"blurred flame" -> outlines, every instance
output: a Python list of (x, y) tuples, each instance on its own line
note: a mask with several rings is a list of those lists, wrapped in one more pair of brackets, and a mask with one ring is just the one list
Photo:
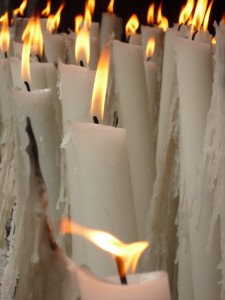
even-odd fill
[(222, 17), (222, 20), (224, 24), (225, 22), (225, 12)]
[(24, 12), (26, 8), (28, 0), (23, 0), (23, 1), (19, 7), (18, 8), (13, 10), (13, 13), (16, 17), (19, 13), (22, 17), (24, 14)]
[(147, 43), (146, 48), (146, 54), (145, 52), (146, 56), (146, 59), (148, 59), (152, 57), (154, 53), (155, 47), (155, 39), (154, 37), (150, 37)]
[(43, 53), (43, 37), (41, 29), (40, 18), (38, 17), (31, 17), (29, 20), (27, 25), (22, 35), (23, 45), (22, 54), (21, 71), (21, 75), (22, 79), (29, 82), (30, 80), (30, 54), (38, 55), (41, 57)]
[(198, 30), (199, 31), (203, 22), (205, 14), (207, 8), (208, 0), (198, 0), (195, 10), (195, 12), (193, 18), (192, 24), (192, 28), (191, 32)]
[(131, 34), (135, 34), (137, 29), (138, 29), (139, 25), (139, 21), (137, 15), (135, 14), (133, 14), (128, 21), (126, 25), (125, 32), (126, 30), (126, 37), (128, 38)]
[(157, 19), (157, 23), (158, 27), (162, 29), (164, 31), (166, 31), (167, 27), (168, 29), (169, 23), (168, 21), (167, 18), (162, 15), (162, 3), (161, 3), (158, 10)]
[(179, 22), (177, 23), (182, 24), (186, 24), (186, 23), (189, 19), (191, 16), (192, 11), (193, 11), (194, 5), (194, 3), (195, 5), (194, 0), (188, 0), (185, 6), (183, 6), (179, 17)]
[(59, 8), (55, 15), (49, 15), (47, 22), (47, 23), (46, 27), (48, 31), (52, 33), (58, 29), (60, 22), (61, 13), (65, 5), (66, 4), (62, 3)]
[(10, 39), (9, 27), (8, 18), (8, 12), (6, 12), (1, 18), (0, 20), (2, 23), (0, 34), (0, 48), (2, 52), (7, 53), (8, 49), (9, 49)]
[(87, 2), (91, 15), (92, 16), (93, 16), (95, 7), (95, 0), (88, 0), (88, 4)]
[(149, 6), (147, 16), (147, 23), (151, 25), (154, 25), (154, 15), (155, 3), (153, 3)]
[(104, 46), (102, 50), (99, 59), (96, 73), (94, 85), (93, 90), (91, 108), (91, 115), (93, 116), (97, 116), (98, 120), (102, 122), (104, 117), (104, 110), (106, 94), (107, 89), (108, 77), (110, 58), (110, 49), (108, 46)]
[(208, 27), (209, 20), (210, 14), (214, 0), (211, 0), (210, 4), (209, 5), (206, 13), (205, 16), (203, 24), (203, 31), (207, 31)]
[(74, 22), (75, 20), (75, 32), (77, 35), (81, 27), (83, 20), (83, 16), (82, 15), (78, 15), (76, 16)]
[(148, 241), (137, 242), (129, 244), (126, 244), (107, 232), (90, 229), (73, 222), (69, 219), (65, 219), (60, 222), (60, 233), (70, 233), (79, 235), (87, 239), (99, 247), (107, 252), (111, 253), (113, 256), (118, 257), (122, 259), (124, 265), (124, 269), (125, 273), (129, 270), (133, 272), (135, 271), (138, 261), (141, 255), (144, 251), (149, 245)]
[(212, 44), (215, 45), (216, 45), (216, 39), (215, 35), (212, 39)]
[(114, 0), (110, 0), (110, 2), (107, 9), (108, 13), (113, 13), (114, 7)]
[(81, 60), (85, 66), (88, 66), (89, 61), (90, 57), (90, 34), (88, 26), (82, 26), (79, 31), (77, 35), (75, 46), (75, 55), (77, 64), (79, 64)]
[(91, 11), (89, 6), (87, 2), (85, 5), (85, 10), (84, 19), (86, 22), (86, 23), (89, 27), (91, 26), (92, 18)]
[(51, 9), (51, 2), (52, 1), (48, 0), (47, 3), (46, 7), (42, 10), (41, 15), (42, 16), (48, 17), (50, 13)]

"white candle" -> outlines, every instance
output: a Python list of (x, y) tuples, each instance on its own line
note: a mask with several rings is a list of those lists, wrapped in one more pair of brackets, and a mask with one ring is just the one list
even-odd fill
[(122, 126), (127, 130), (127, 140), (129, 161), (131, 172), (131, 176), (135, 207), (138, 226), (139, 239), (145, 239), (146, 233), (146, 222), (147, 212), (150, 202), (155, 174), (155, 160), (153, 146), (153, 131), (152, 120), (149, 119), (148, 106), (148, 99), (142, 49), (139, 47), (130, 45), (116, 41), (113, 41), (113, 56), (115, 72), (116, 91), (118, 92), (119, 106), (119, 116)]
[[(30, 92), (24, 91), (17, 89), (12, 89), (11, 94), (14, 111), (14, 119), (15, 125), (18, 130), (19, 138), (19, 145), (22, 157), (23, 164), (20, 166), (23, 170), (24, 179), (17, 177), (18, 188), (22, 182), (28, 194), (28, 179), (29, 175), (28, 158), (25, 150), (28, 143), (28, 137), (25, 130), (26, 124), (26, 117), (30, 117), (32, 124), (38, 147), (41, 167), (48, 191), (50, 216), (52, 220), (54, 230), (56, 231), (57, 227), (57, 216), (56, 205), (59, 195), (59, 188), (60, 176), (59, 166), (57, 166), (56, 151), (58, 146), (55, 131), (56, 127), (53, 108), (53, 96), (51, 90), (37, 90)], [(29, 194), (20, 195), (20, 196), (26, 198)], [(21, 201), (20, 197), (19, 201)]]
[(128, 38), (128, 40), (129, 44), (134, 45), (141, 46), (142, 44), (141, 35), (136, 33), (135, 34), (131, 34)]
[[(207, 239), (210, 226), (209, 221), (212, 209), (212, 204), (210, 199), (205, 199), (205, 204), (203, 208), (200, 202), (196, 195), (197, 169), (203, 145), (203, 138), (206, 124), (206, 120), (212, 94), (212, 84), (213, 80), (212, 75), (212, 60), (211, 45), (204, 44), (189, 40), (177, 38), (176, 49), (177, 74), (180, 103), (180, 112), (181, 132), (180, 136), (181, 150), (181, 156), (183, 171), (183, 190), (180, 192), (182, 196), (180, 202), (180, 207), (186, 207), (186, 210), (180, 210), (180, 230), (182, 230), (183, 220), (187, 219), (188, 227), (193, 284), (193, 294), (195, 299), (219, 299), (220, 290), (219, 285), (220, 277), (217, 268), (220, 258), (220, 253), (218, 235), (215, 236), (213, 248), (211, 255), (207, 255), (206, 250)], [(199, 221), (199, 214), (201, 217)]]
[[(76, 123), (74, 122), (71, 128), (75, 162), (74, 171), (74, 177), (73, 185), (77, 187), (74, 196), (71, 200), (71, 215), (73, 219), (88, 227), (95, 228), (109, 232), (125, 242), (131, 242), (138, 239), (136, 220), (134, 209), (127, 151), (125, 130), (101, 125)], [(116, 265), (112, 257), (98, 249), (89, 242), (83, 242), (85, 246), (86, 258), (81, 258), (85, 253), (79, 253), (79, 244), (74, 244), (74, 251), (73, 256), (75, 262), (80, 264), (84, 263), (96, 274), (103, 276), (116, 273)]]
[(65, 42), (66, 36), (61, 34), (53, 34), (46, 31), (46, 32), (43, 33), (44, 45), (44, 54), (47, 61), (48, 62), (55, 62), (59, 59), (64, 62), (66, 58), (66, 53)]

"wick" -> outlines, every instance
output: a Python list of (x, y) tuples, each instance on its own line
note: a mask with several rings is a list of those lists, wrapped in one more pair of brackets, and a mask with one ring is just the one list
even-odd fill
[(127, 43), (129, 43), (131, 36), (130, 34), (127, 38)]
[(152, 57), (150, 55), (147, 59), (147, 61), (150, 61)]
[(180, 31), (182, 26), (183, 26), (183, 23), (181, 23), (178, 27), (178, 31)]
[(31, 92), (31, 90), (28, 82), (26, 81), (24, 81), (24, 83), (26, 87), (28, 92)]
[(39, 55), (37, 54), (36, 56), (38, 60), (38, 62), (41, 62), (41, 59)]
[(114, 111), (114, 115), (113, 124), (114, 127), (117, 127), (119, 119), (118, 120), (118, 115), (117, 111)]
[(93, 120), (95, 124), (99, 124), (99, 120), (98, 120), (97, 116), (93, 116)]
[(119, 274), (120, 278), (120, 281), (122, 285), (127, 285), (127, 280), (124, 268), (124, 263), (121, 257), (116, 256), (116, 261)]
[(84, 67), (84, 64), (82, 60), (80, 60), (80, 66), (83, 67)]
[(6, 50), (4, 53), (4, 57), (7, 58), (8, 58), (8, 55)]
[(196, 35), (198, 32), (199, 31), (195, 31), (192, 36), (192, 40), (194, 40)]

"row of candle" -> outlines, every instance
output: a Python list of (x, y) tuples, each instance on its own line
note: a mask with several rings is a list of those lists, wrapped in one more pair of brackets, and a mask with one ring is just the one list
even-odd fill
[[(101, 84), (106, 76), (101, 76), (106, 67), (99, 64), (99, 75), (85, 67), (64, 64), (59, 60), (57, 68), (51, 63), (32, 62), (30, 66), (31, 77), (20, 78), (21, 61), (15, 58), (3, 59), (2, 68), (4, 80), (2, 101), (7, 100), (5, 96), (10, 85), (18, 86), (24, 90), (13, 89), (10, 93), (11, 100), (14, 105), (14, 121), (18, 129), (18, 140), (7, 140), (2, 149), (3, 168), (6, 173), (3, 183), (8, 201), (3, 201), (2, 206), (7, 213), (2, 220), (3, 224), (8, 219), (14, 204), (14, 195), (10, 195), (15, 173), (17, 205), (13, 215), (13, 225), (18, 224), (22, 214), (22, 199), (28, 197), (29, 191), (28, 175), (30, 166), (24, 150), (28, 140), (24, 131), (27, 115), (31, 118), (39, 150), (41, 167), (48, 191), (50, 215), (55, 229), (60, 216), (68, 214), (81, 224), (109, 231), (126, 241), (145, 239), (147, 212), (149, 210), (148, 222), (152, 228), (148, 237), (153, 243), (152, 252), (144, 268), (149, 270), (149, 265), (165, 268), (170, 272), (171, 280), (177, 276), (173, 266), (176, 252), (176, 229), (174, 223), (178, 207), (177, 201), (170, 202), (177, 197), (176, 189), (178, 184), (178, 177), (172, 177), (169, 187), (165, 183), (165, 174), (177, 171), (176, 145), (178, 96), (176, 90), (178, 84), (180, 102), (181, 178), (186, 183), (180, 187), (181, 198), (179, 225), (182, 231), (185, 226), (189, 226), (192, 262), (202, 257), (201, 265), (210, 270), (198, 269), (199, 265), (194, 263), (194, 277), (191, 271), (186, 275), (185, 265), (186, 253), (180, 246), (179, 259), (179, 283), (178, 287), (180, 299), (190, 298), (192, 292), (195, 299), (201, 299), (202, 293), (210, 299), (218, 294), (216, 270), (215, 256), (208, 259), (204, 253), (204, 242), (199, 237), (205, 237), (204, 233), (195, 232), (195, 222), (186, 221), (190, 206), (183, 210), (187, 200), (191, 201), (195, 184), (197, 160), (200, 154), (205, 121), (211, 95), (210, 84), (212, 80), (211, 59), (211, 36), (206, 32), (197, 33), (194, 41), (182, 38), (190, 35), (188, 27), (182, 26), (181, 32), (175, 27), (166, 31), (165, 38), (162, 29), (143, 26), (140, 38), (133, 35), (128, 39), (130, 43), (146, 45), (148, 39), (154, 35), (156, 42), (155, 52), (150, 62), (144, 61), (143, 48), (117, 41), (111, 42), (111, 63), (108, 82), (108, 92), (105, 105), (99, 103), (99, 94), (95, 94), (96, 89), (94, 81), (100, 76)], [(68, 250), (67, 240), (61, 241), (61, 245), (78, 264), (86, 263), (96, 274), (103, 275), (116, 271), (114, 265), (109, 258), (74, 236)], [(11, 101), (2, 104), (3, 136), (9, 137), (13, 132), (13, 127), (10, 123)], [(161, 78), (162, 80), (157, 147), (156, 167), (157, 175), (155, 182), (155, 168), (157, 116)], [(11, 233), (13, 241), (12, 248), (19, 249), (21, 231), (18, 229), (15, 234)], [(124, 129), (85, 123), (92, 121), (93, 116), (106, 125), (118, 125)], [(196, 277), (207, 283), (207, 290), (192, 285)], [(103, 42), (101, 56), (109, 62), (109, 45), (105, 47)], [(17, 255), (13, 254), (9, 263), (10, 268), (17, 266), (20, 250)], [(189, 113), (193, 114), (197, 102), (199, 106), (195, 120), (190, 123)], [(105, 32), (106, 41), (110, 41), (114, 36), (114, 29)], [(61, 136), (61, 126), (64, 138), (61, 148), (65, 149), (60, 156), (59, 147)], [(197, 64), (199, 68), (198, 81), (192, 76)], [(61, 192), (59, 212), (56, 211), (56, 200)], [(193, 139), (193, 132), (197, 133), (194, 146), (187, 138)], [(202, 230), (206, 233), (209, 224), (204, 220)], [(98, 103), (91, 112), (91, 98)], [(26, 91), (24, 81), (28, 82), (31, 92)], [(49, 87), (53, 89), (40, 91), (35, 89)], [(84, 65), (84, 57), (76, 59)], [(190, 105), (190, 90), (194, 104)], [(165, 196), (167, 189), (175, 193), (169, 193)], [(171, 238), (174, 242), (171, 252)], [(58, 91), (60, 102), (56, 100)], [(59, 166), (59, 157), (61, 161), (61, 172)], [(164, 39), (164, 57), (162, 56)], [(57, 72), (59, 90), (57, 90)], [(199, 120), (199, 111), (203, 116)], [(184, 238), (180, 235), (180, 244)], [(206, 265), (204, 259), (211, 262)], [(46, 57), (49, 53), (45, 47)], [(126, 222), (123, 221), (126, 211)], [(208, 99), (207, 107), (204, 99)], [(173, 162), (168, 161), (172, 156)], [(190, 132), (191, 124), (194, 128)], [(62, 110), (62, 122), (60, 115)]]

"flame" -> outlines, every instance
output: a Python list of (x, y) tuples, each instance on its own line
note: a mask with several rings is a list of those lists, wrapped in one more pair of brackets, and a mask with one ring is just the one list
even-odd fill
[(81, 60), (85, 66), (87, 66), (89, 62), (90, 56), (90, 34), (88, 26), (82, 26), (79, 31), (77, 35), (75, 46), (75, 55), (77, 64), (79, 64)]
[(192, 24), (192, 28), (191, 32), (197, 30), (199, 31), (203, 22), (205, 14), (207, 8), (208, 0), (198, 0), (195, 11), (193, 18)]
[(60, 19), (61, 13), (65, 5), (66, 4), (62, 3), (59, 8), (55, 15), (49, 15), (47, 22), (47, 23), (46, 27), (48, 31), (52, 33), (56, 31), (58, 28), (60, 23)]
[(95, 0), (88, 0), (87, 4), (89, 8), (91, 15), (92, 16), (93, 16), (95, 7)]
[(211, 1), (206, 12), (203, 24), (203, 31), (207, 31), (208, 27), (209, 20), (210, 14), (214, 0), (211, 0)]
[(149, 6), (147, 16), (147, 23), (151, 25), (154, 25), (154, 15), (155, 3), (153, 3)]
[(154, 53), (155, 45), (155, 39), (154, 37), (150, 37), (147, 43), (146, 48), (146, 59), (148, 59), (152, 57)]
[(186, 23), (189, 19), (191, 16), (192, 11), (193, 11), (194, 5), (194, 3), (195, 5), (194, 0), (188, 0), (185, 6), (183, 6), (179, 17), (179, 22), (177, 23), (182, 24), (186, 24)]
[(135, 34), (137, 29), (138, 29), (139, 25), (139, 21), (137, 15), (135, 14), (133, 14), (128, 21), (126, 25), (125, 32), (126, 30), (126, 37), (128, 38), (131, 34)]
[(112, 14), (114, 10), (114, 0), (110, 0), (110, 2), (107, 9), (108, 13), (111, 13)]
[(224, 24), (225, 22), (225, 12), (222, 17), (222, 20)]
[(65, 219), (60, 222), (60, 232), (66, 234), (70, 233), (79, 235), (87, 239), (99, 247), (107, 252), (111, 253), (113, 256), (121, 258), (123, 261), (125, 274), (129, 269), (134, 273), (139, 259), (141, 255), (144, 251), (149, 245), (148, 241), (137, 242), (129, 244), (126, 244), (107, 232), (90, 229), (73, 222), (69, 219)]
[(22, 17), (24, 14), (24, 12), (26, 8), (28, 0), (23, 0), (23, 1), (19, 7), (18, 8), (13, 10), (13, 13), (16, 17), (19, 13)]
[(83, 16), (81, 15), (77, 15), (74, 20), (75, 24), (75, 32), (77, 35), (81, 27), (83, 20)]
[(1, 17), (2, 27), (1, 25), (0, 38), (0, 48), (2, 52), (7, 53), (8, 49), (9, 49), (10, 39), (9, 27), (8, 16), (8, 12), (7, 12)]
[(104, 46), (102, 50), (99, 59), (96, 74), (93, 90), (92, 100), (91, 107), (91, 115), (93, 116), (97, 116), (97, 117), (102, 123), (104, 115), (104, 110), (106, 94), (107, 89), (108, 75), (110, 59), (110, 49), (108, 46)]
[(48, 0), (47, 3), (46, 7), (42, 10), (41, 15), (42, 16), (48, 17), (50, 13), (51, 9), (51, 2), (52, 1)]
[(167, 27), (168, 29), (169, 23), (168, 21), (167, 18), (162, 15), (162, 3), (161, 3), (158, 10), (157, 19), (157, 23), (158, 27), (162, 29), (164, 31), (166, 31)]
[(85, 21), (89, 27), (91, 26), (92, 18), (90, 7), (89, 8), (88, 1), (85, 5), (85, 9), (84, 18)]
[(215, 35), (212, 39), (212, 44), (215, 45), (216, 45), (216, 39)]
[(40, 18), (38, 17), (31, 17), (29, 20), (27, 25), (22, 35), (23, 44), (22, 55), (21, 72), (21, 76), (23, 80), (30, 81), (30, 63), (29, 65), (30, 58), (30, 54), (38, 55), (41, 57), (43, 53), (43, 37), (41, 29)]

